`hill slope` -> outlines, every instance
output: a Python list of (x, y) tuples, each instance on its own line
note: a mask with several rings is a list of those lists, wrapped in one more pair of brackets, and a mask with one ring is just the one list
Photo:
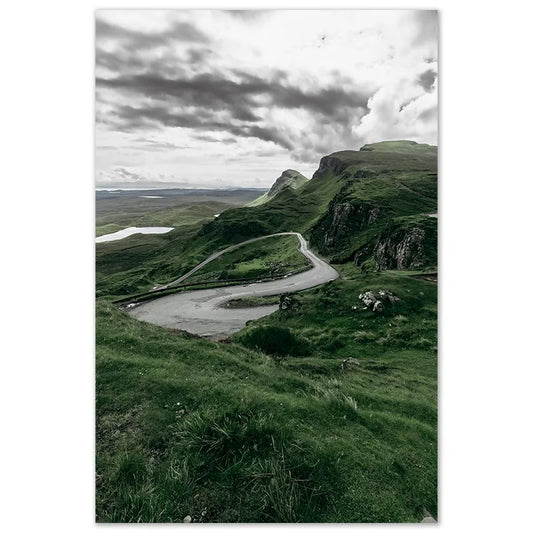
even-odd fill
[[(437, 518), (437, 285), (410, 271), (436, 266), (436, 219), (428, 216), (437, 210), (437, 148), (405, 141), (370, 144), (357, 151), (336, 152), (323, 158), (313, 178), (298, 188), (286, 187), (263, 205), (226, 210), (213, 222), (184, 225), (165, 235), (138, 235), (97, 248), (96, 353), (96, 518), (97, 522), (217, 522), (419, 522), (427, 511)], [(253, 322), (225, 342), (216, 343), (182, 332), (136, 321), (111, 303), (113, 299), (178, 277), (213, 252), (247, 238), (284, 230), (301, 230), (320, 253), (337, 261), (340, 278), (327, 284), (279, 301), (279, 311)], [(217, 269), (203, 275), (216, 277), (224, 270), (254, 268), (258, 260), (268, 266), (272, 253), (284, 264), (293, 260), (287, 241), (260, 250), (244, 246), (234, 255), (211, 266)], [(370, 310), (362, 297), (368, 291), (395, 295), (392, 304), (381, 312)]]
[(297, 189), (307, 182), (307, 178), (296, 170), (289, 169), (284, 171), (274, 183), (269, 191), (248, 204), (248, 207), (253, 207), (264, 204), (273, 198), (283, 190), (287, 188)]
[(164, 236), (129, 240), (97, 249), (97, 283), (99, 294), (125, 295), (150, 289), (154, 285), (167, 283), (186, 272), (213, 252), (250, 238), (283, 231), (300, 231), (314, 250), (334, 263), (341, 264), (351, 261), (369, 270), (436, 268), (437, 218), (427, 216), (437, 212), (437, 147), (406, 141), (396, 141), (365, 145), (360, 151), (338, 151), (322, 158), (319, 167), (310, 181), (291, 171), (288, 179), (280, 182), (301, 184), (298, 188), (273, 185), (277, 194), (261, 205), (234, 208), (223, 211), (216, 219), (202, 225), (196, 224), (181, 227)]
[(341, 263), (352, 260), (360, 264), (366, 261), (374, 261), (377, 268), (422, 268), (436, 265), (436, 241), (437, 219), (428, 215), (437, 212), (437, 147), (408, 141), (393, 141), (366, 145), (361, 150), (336, 152), (322, 158), (313, 178), (296, 189), (285, 187), (266, 203), (250, 207), (229, 210), (203, 228), (201, 234), (222, 243), (282, 231), (299, 231), (309, 238), (312, 246), (334, 262)]

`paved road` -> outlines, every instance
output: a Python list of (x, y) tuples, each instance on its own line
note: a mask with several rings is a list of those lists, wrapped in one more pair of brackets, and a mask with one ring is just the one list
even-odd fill
[[(218, 339), (242, 329), (248, 320), (260, 318), (274, 312), (278, 307), (277, 305), (240, 309), (230, 309), (219, 307), (226, 301), (236, 298), (253, 297), (275, 295), (307, 289), (323, 284), (338, 277), (338, 272), (308, 249), (306, 241), (300, 233), (288, 232), (283, 234), (296, 234), (300, 242), (300, 251), (312, 262), (312, 268), (304, 272), (278, 280), (234, 286), (183, 292), (159, 298), (142, 304), (128, 311), (131, 315), (140, 320), (161, 326), (180, 329), (199, 335)], [(233, 246), (211, 256), (209, 261), (238, 246)], [(206, 264), (207, 260), (199, 265)]]
[(301, 235), (295, 232), (282, 232), (253, 238), (230, 246), (222, 250), (211, 255), (188, 272), (175, 280), (167, 284), (157, 285), (151, 289), (153, 291), (168, 288), (179, 284), (202, 268), (202, 267), (226, 253), (234, 250), (244, 245), (268, 238), (283, 235)]

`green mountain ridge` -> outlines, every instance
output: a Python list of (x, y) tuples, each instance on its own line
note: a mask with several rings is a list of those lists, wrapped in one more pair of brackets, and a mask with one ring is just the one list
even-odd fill
[[(285, 186), (266, 202), (253, 206), (229, 207), (216, 218), (200, 225), (201, 218), (179, 227), (165, 236), (151, 236), (135, 237), (97, 248), (97, 293), (122, 296), (151, 289), (155, 285), (169, 282), (185, 273), (210, 254), (230, 245), (255, 237), (283, 231), (300, 231), (310, 243), (311, 247), (333, 263), (340, 264), (349, 262), (375, 270), (395, 268), (408, 269), (436, 268), (437, 219), (427, 216), (437, 212), (437, 147), (406, 141), (391, 141), (364, 146), (360, 151), (347, 150), (335, 152), (323, 157), (312, 178), (303, 182), (295, 171), (290, 173), (302, 184), (297, 188)], [(171, 225), (184, 209), (159, 211), (149, 216), (160, 225)], [(146, 216), (141, 222), (149, 222)]]
[(300, 231), (310, 240), (311, 246), (334, 262), (342, 263), (352, 260), (358, 264), (374, 260), (376, 269), (395, 267), (404, 268), (423, 268), (436, 265), (436, 244), (437, 220), (427, 216), (437, 211), (437, 147), (412, 141), (388, 141), (363, 146), (359, 151), (339, 151), (323, 157), (312, 178), (296, 188), (286, 186), (265, 203), (226, 211), (215, 221), (209, 223), (202, 229), (201, 234), (215, 237), (221, 243), (283, 231)]
[(306, 183), (308, 179), (298, 171), (291, 169), (287, 169), (280, 175), (267, 193), (265, 193), (247, 205), (249, 207), (253, 207), (261, 205), (269, 201), (276, 196), (283, 190), (287, 188), (297, 189)]

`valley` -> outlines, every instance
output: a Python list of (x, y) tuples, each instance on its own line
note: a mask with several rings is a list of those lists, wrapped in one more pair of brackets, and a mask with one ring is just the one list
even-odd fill
[[(299, 242), (299, 251), (310, 263), (311, 268), (299, 273), (284, 276), (280, 279), (269, 281), (262, 280), (256, 283), (182, 292), (172, 295), (159, 298), (134, 306), (129, 310), (129, 314), (137, 319), (161, 326), (183, 330), (198, 335), (218, 340), (238, 331), (244, 327), (248, 321), (268, 315), (277, 309), (278, 305), (247, 308), (245, 310), (228, 308), (223, 305), (233, 299), (254, 298), (295, 292), (307, 289), (335, 280), (338, 276), (338, 272), (307, 249), (307, 243), (299, 233), (293, 234), (285, 233), (276, 235), (297, 235)], [(222, 253), (217, 253), (216, 258), (221, 257)]]
[[(131, 227), (158, 226), (175, 228), (160, 235), (132, 235), (118, 241), (96, 244), (96, 421), (97, 521), (102, 522), (182, 522), (186, 516), (194, 522), (420, 522), (428, 513), (437, 519), (437, 265), (438, 253), (437, 147), (406, 141), (369, 144), (357, 151), (339, 151), (323, 157), (311, 180), (293, 170), (282, 172), (269, 191), (141, 191), (124, 193), (98, 192), (96, 200), (97, 236)], [(138, 305), (114, 304), (119, 301), (135, 303), (137, 295), (149, 295)]]

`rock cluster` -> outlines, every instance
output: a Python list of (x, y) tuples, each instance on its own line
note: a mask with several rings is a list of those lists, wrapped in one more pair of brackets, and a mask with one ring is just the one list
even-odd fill
[(398, 229), (394, 231), (386, 238), (378, 241), (373, 253), (377, 264), (383, 269), (403, 269), (416, 268), (422, 266), (424, 262), (424, 244), (425, 232), (423, 228), (414, 226), (407, 229)]
[(360, 361), (355, 358), (351, 357), (347, 357), (349, 358), (343, 360), (341, 363), (341, 368), (342, 370), (346, 370), (355, 366), (361, 366)]
[(366, 291), (360, 294), (359, 293), (359, 298), (365, 306), (363, 309), (369, 309), (375, 312), (382, 312), (386, 306), (393, 304), (401, 300), (391, 292), (386, 290), (381, 289), (377, 291)]
[(299, 308), (300, 307), (300, 303), (296, 298), (295, 296), (289, 294), (285, 294), (280, 296), (280, 300), (279, 307), (280, 310), (295, 310)]

